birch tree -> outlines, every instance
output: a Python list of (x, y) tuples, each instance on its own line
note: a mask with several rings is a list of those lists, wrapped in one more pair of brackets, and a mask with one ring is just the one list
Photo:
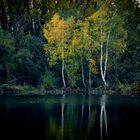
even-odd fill
[(86, 89), (85, 79), (84, 64), (84, 59), (86, 63), (86, 64), (88, 67), (88, 76), (89, 88), (91, 88), (91, 73), (94, 74), (96, 73), (96, 65), (94, 57), (92, 54), (94, 52), (94, 48), (92, 44), (92, 39), (90, 33), (90, 26), (89, 22), (85, 19), (86, 20), (79, 23), (77, 24), (80, 24), (80, 29), (79, 33), (80, 41), (80, 49), (79, 51), (81, 62), (82, 79), (83, 85)]
[(126, 42), (125, 40), (127, 35), (126, 31), (124, 27), (124, 22), (122, 18), (117, 13), (117, 9), (113, 10), (113, 6), (111, 2), (102, 2), (96, 12), (93, 13), (88, 19), (92, 27), (93, 37), (96, 37), (96, 40), (94, 40), (94, 45), (95, 43), (96, 47), (100, 48), (100, 72), (102, 80), (105, 86), (108, 86), (108, 84), (106, 80), (107, 68), (109, 53), (110, 52), (114, 50), (116, 50), (116, 53), (123, 52), (125, 48), (126, 44)]
[(56, 14), (52, 17), (51, 21), (44, 26), (44, 37), (47, 39), (48, 43), (45, 47), (45, 50), (46, 52), (49, 56), (49, 61), (50, 65), (55, 65), (59, 59), (60, 61), (61, 59), (61, 72), (62, 76), (63, 86), (66, 87), (66, 83), (64, 71), (65, 71), (65, 60), (67, 51), (69, 38), (70, 36), (70, 32), (72, 28), (73, 24), (73, 22), (71, 18), (67, 19), (68, 20), (61, 19), (59, 15), (57, 14)]
[(82, 78), (83, 84), (86, 89), (85, 79), (84, 72), (84, 61), (83, 63), (84, 59), (88, 60), (86, 59), (88, 55), (88, 47), (90, 44), (90, 37), (88, 33), (88, 30), (89, 26), (88, 22), (82, 22), (81, 24), (80, 35), (80, 39), (81, 43), (80, 48), (80, 54), (81, 64)]
[[(69, 51), (70, 51), (69, 55), (72, 56), (74, 61), (74, 62), (72, 63), (77, 62), (76, 66), (74, 67), (78, 69), (78, 68), (82, 69), (80, 70), (81, 74), (81, 78), (84, 89), (85, 88), (87, 87), (86, 80), (86, 73), (85, 69), (88, 69), (89, 73), (89, 87), (91, 87), (91, 73), (94, 74), (95, 74), (95, 60), (93, 56), (92, 55), (93, 49), (91, 37), (89, 31), (89, 26), (90, 28), (88, 21), (85, 20), (83, 21), (78, 20), (75, 24), (75, 29), (74, 27), (73, 35), (71, 41), (71, 46), (69, 47)], [(77, 72), (78, 74), (78, 71)]]

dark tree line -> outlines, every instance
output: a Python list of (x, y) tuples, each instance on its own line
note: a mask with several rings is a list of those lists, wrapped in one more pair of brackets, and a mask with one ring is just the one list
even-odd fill
[[(25, 84), (34, 86), (43, 85), (45, 88), (62, 87), (63, 84), (61, 78), (61, 70), (60, 68), (61, 64), (59, 61), (57, 65), (50, 67), (47, 57), (48, 59), (48, 54), (45, 54), (44, 48), (44, 44), (47, 44), (47, 40), (43, 36), (43, 32), (44, 24), (49, 22), (55, 13), (59, 13), (59, 15), (65, 19), (72, 16), (74, 21), (82, 21), (87, 17), (91, 16), (92, 13), (96, 12), (99, 7), (99, 2), (106, 2), (106, 0), (0, 0), (0, 84), (1, 86), (9, 82), (14, 80), (14, 84), (19, 85), (25, 85)], [(115, 88), (120, 86), (124, 87), (130, 85), (131, 88), (138, 89), (140, 86), (140, 6), (136, 0), (113, 0), (112, 3), (120, 16), (124, 19), (125, 24), (125, 28), (127, 31), (127, 46), (124, 53), (120, 55), (115, 54), (112, 51), (108, 66), (108, 70), (106, 78), (109, 83), (114, 83), (111, 86)], [(91, 84), (93, 88), (103, 85), (99, 71), (98, 51), (96, 54), (93, 54), (97, 60), (96, 61), (97, 73), (91, 75), (92, 82)], [(86, 64), (86, 60), (83, 60), (85, 78), (85, 82), (88, 86), (88, 77), (89, 75)], [(79, 80), (77, 85), (76, 83), (73, 87), (83, 87), (82, 81)], [(66, 75), (66, 79), (68, 78)]]

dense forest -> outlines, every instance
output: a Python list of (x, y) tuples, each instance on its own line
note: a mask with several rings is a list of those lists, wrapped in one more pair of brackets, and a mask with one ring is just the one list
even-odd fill
[(96, 89), (101, 88), (123, 90), (133, 90), (138, 91), (140, 88), (140, 9), (139, 2), (135, 0), (0, 0), (0, 90), (8, 89), (16, 89), (20, 90), (25, 89), (29, 90), (30, 89), (48, 90), (55, 89)]

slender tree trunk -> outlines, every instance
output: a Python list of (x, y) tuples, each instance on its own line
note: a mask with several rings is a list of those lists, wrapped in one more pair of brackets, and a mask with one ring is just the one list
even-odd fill
[(85, 81), (84, 74), (83, 61), (82, 56), (81, 59), (81, 64), (82, 76), (82, 80), (84, 88), (86, 88), (86, 87)]
[(64, 55), (64, 51), (62, 46), (62, 72), (61, 70), (62, 74), (62, 77), (64, 89), (66, 86), (66, 85), (64, 73), (65, 66)]
[[(103, 82), (105, 86), (109, 86), (108, 85), (105, 79), (105, 73), (103, 69), (103, 42), (102, 38), (103, 32), (102, 22), (100, 22), (101, 28), (101, 38), (100, 51), (100, 67), (101, 75)], [(107, 52), (107, 54), (108, 54), (108, 53)]]
[(89, 87), (91, 90), (91, 73), (89, 69)]
[(7, 72), (6, 77), (8, 81), (10, 78), (10, 69), (8, 65), (6, 63), (6, 74)]
[[(112, 27), (112, 25), (110, 27), (109, 31), (108, 30), (107, 43), (106, 43), (106, 52), (105, 52), (105, 64), (104, 64), (104, 72), (103, 72), (104, 81), (106, 76), (106, 71), (107, 71), (107, 62), (108, 62), (108, 46), (109, 46), (110, 34), (111, 33), (111, 27)], [(117, 11), (114, 12), (113, 16), (112, 16), (112, 19), (115, 15)], [(108, 84), (106, 83), (105, 86), (108, 86)], [(102, 31), (101, 31), (102, 32)], [(102, 34), (102, 33), (101, 34)], [(106, 81), (105, 81), (106, 82)]]
[(106, 53), (105, 57), (106, 55), (105, 59), (104, 72), (104, 78), (106, 75), (107, 66), (108, 58), (108, 48), (110, 36), (111, 30), (111, 28), (110, 28), (107, 39), (106, 49)]
[(62, 58), (62, 74), (63, 86), (66, 87), (65, 79), (64, 74), (64, 65), (65, 61), (64, 63), (64, 58)]
[(101, 54), (100, 59), (100, 66), (101, 76), (105, 86), (108, 86), (108, 84), (107, 84), (104, 76), (103, 67), (103, 45), (102, 41), (100, 46), (101, 52), (100, 56)]
[[(38, 27), (37, 32), (40, 33), (41, 23), (41, 13), (39, 12), (38, 19)], [(39, 11), (40, 11), (42, 11), (40, 9), (39, 7)]]
[(9, 10), (7, 2), (4, 0), (3, 2), (4, 6), (5, 16), (6, 18), (5, 19), (6, 23), (5, 21), (7, 29), (9, 30), (9, 19), (10, 21), (9, 17), (9, 13), (8, 15)]
[[(35, 34), (35, 23), (33, 17), (32, 18), (32, 25), (33, 31)], [(32, 11), (34, 8), (34, 4), (33, 0), (31, 0), (31, 7)]]

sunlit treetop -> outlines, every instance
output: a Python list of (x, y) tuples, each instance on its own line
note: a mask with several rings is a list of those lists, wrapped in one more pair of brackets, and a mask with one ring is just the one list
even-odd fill
[(70, 18), (65, 21), (63, 18), (62, 20), (58, 14), (55, 14), (52, 18), (50, 22), (46, 24), (45, 24), (43, 32), (44, 32), (44, 35), (45, 37), (48, 41), (48, 43), (53, 43), (51, 42), (58, 41), (63, 42), (65, 39), (67, 34), (66, 32), (72, 28), (73, 24), (73, 20), (74, 19)]

